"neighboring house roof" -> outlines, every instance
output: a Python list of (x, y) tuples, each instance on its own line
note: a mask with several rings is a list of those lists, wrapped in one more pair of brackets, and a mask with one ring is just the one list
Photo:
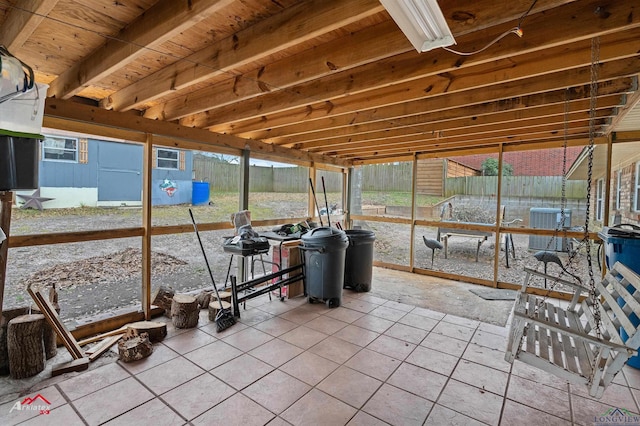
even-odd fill
[[(503, 154), (503, 162), (511, 165), (513, 169), (513, 176), (561, 176), (563, 173), (563, 163), (564, 153), (562, 148), (553, 148), (555, 149), (538, 150), (515, 152), (507, 152)], [(448, 159), (478, 170), (482, 170), (482, 164), (484, 160), (491, 157), (497, 158), (497, 155), (474, 155), (454, 157)], [(566, 169), (568, 170), (581, 153), (583, 147), (568, 147), (566, 154)]]
[[(621, 143), (613, 145), (611, 157), (611, 167), (612, 171), (618, 170), (623, 168), (629, 164), (640, 161), (640, 142), (629, 142), (627, 143)], [(574, 180), (587, 179), (589, 150), (588, 147), (583, 147), (579, 156), (571, 166), (569, 170), (567, 178)], [(606, 174), (607, 154), (607, 145), (599, 144), (594, 147), (592, 170), (592, 178), (598, 178), (602, 177)]]

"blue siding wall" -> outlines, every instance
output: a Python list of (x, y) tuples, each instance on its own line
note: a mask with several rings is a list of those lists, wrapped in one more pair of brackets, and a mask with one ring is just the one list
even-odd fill
[(39, 180), (40, 186), (51, 187), (97, 188), (97, 163), (98, 141), (94, 140), (88, 140), (88, 153), (89, 163), (83, 164), (75, 162), (55, 161), (41, 161), (40, 165)]

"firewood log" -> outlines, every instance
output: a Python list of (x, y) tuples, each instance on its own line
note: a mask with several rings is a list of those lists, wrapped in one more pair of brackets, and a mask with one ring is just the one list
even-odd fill
[(44, 370), (45, 366), (45, 357), (43, 341), (43, 328), (45, 321), (44, 315), (40, 314), (21, 315), (9, 321), (7, 332), (7, 340), (9, 360), (9, 368), (10, 376), (15, 379), (20, 379), (33, 376)]
[(198, 302), (194, 296), (183, 294), (177, 294), (173, 297), (171, 309), (171, 314), (173, 325), (177, 328), (192, 328), (196, 326), (198, 322), (199, 310)]
[(118, 343), (118, 350), (120, 358), (123, 362), (130, 362), (142, 359), (150, 355), (153, 351), (153, 346), (149, 339), (148, 333), (142, 333), (138, 335), (125, 335)]
[(152, 294), (152, 304), (164, 309), (164, 315), (169, 318), (171, 318), (171, 311), (172, 299), (175, 293), (173, 289), (169, 287), (161, 286)]

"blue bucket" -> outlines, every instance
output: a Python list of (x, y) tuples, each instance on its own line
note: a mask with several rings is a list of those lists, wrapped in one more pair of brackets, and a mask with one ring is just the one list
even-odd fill
[(202, 182), (192, 181), (192, 205), (198, 205), (207, 204), (209, 201), (210, 191), (209, 186), (209, 182)]

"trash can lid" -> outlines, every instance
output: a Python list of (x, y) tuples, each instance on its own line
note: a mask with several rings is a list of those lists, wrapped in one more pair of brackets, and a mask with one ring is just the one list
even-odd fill
[(326, 227), (319, 227), (310, 230), (301, 237), (303, 243), (321, 244), (325, 243), (326, 244), (333, 242), (347, 242), (348, 240), (346, 233), (342, 230), (336, 228)]

